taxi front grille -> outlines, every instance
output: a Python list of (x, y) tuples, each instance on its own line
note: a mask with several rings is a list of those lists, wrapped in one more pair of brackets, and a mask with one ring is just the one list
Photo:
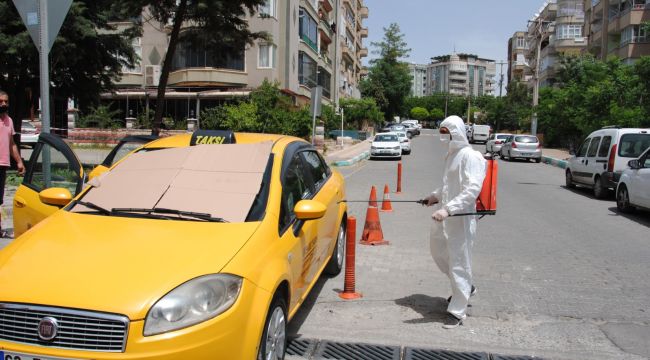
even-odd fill
[[(53, 307), (0, 303), (0, 340), (4, 340), (19, 343), (59, 348), (105, 352), (123, 352), (125, 348), (128, 330), (129, 321), (127, 317), (118, 315)], [(49, 341), (42, 340), (38, 333), (39, 322), (46, 317), (50, 317), (56, 319), (58, 330), (56, 337)]]

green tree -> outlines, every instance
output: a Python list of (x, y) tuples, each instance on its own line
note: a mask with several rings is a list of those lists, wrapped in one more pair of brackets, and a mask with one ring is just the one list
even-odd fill
[(422, 107), (415, 107), (411, 109), (410, 113), (410, 117), (417, 120), (423, 120), (428, 119), (430, 115), (428, 110), (426, 108)]
[(408, 71), (408, 65), (400, 60), (407, 57), (410, 50), (404, 40), (399, 27), (396, 23), (391, 23), (388, 28), (384, 28), (384, 36), (382, 42), (374, 42), (370, 44), (377, 49), (372, 52), (380, 56), (370, 61), (370, 67), (368, 77), (361, 82), (360, 86), (363, 97), (373, 97), (376, 103), (384, 114), (387, 120), (392, 120), (394, 116), (403, 114), (405, 100), (410, 92), (411, 84), (411, 78)]
[[(133, 12), (148, 8), (148, 16), (162, 24), (171, 24), (171, 31), (165, 57), (163, 63), (157, 93), (156, 106), (152, 134), (159, 134), (164, 106), (165, 92), (174, 55), (179, 41), (186, 41), (193, 45), (197, 45), (209, 50), (211, 56), (216, 58), (225, 54), (233, 54), (243, 52), (246, 45), (250, 45), (254, 39), (269, 37), (266, 33), (250, 32), (246, 15), (255, 14), (259, 6), (264, 4), (265, 0), (116, 0), (116, 5)], [(180, 31), (183, 24), (192, 24), (185, 27)]]
[[(112, 88), (114, 82), (118, 79), (123, 67), (132, 67), (137, 58), (131, 45), (133, 38), (139, 34), (132, 28), (120, 31), (108, 22), (116, 17), (133, 17), (134, 13), (129, 13), (108, 0), (75, 0), (72, 4), (50, 52), (50, 76), (52, 100), (67, 101), (67, 97), (76, 99), (82, 111), (91, 109), (98, 103), (99, 94)], [(38, 52), (11, 0), (0, 0), (0, 70), (0, 87), (10, 94), (12, 106), (9, 113), (16, 122), (15, 127), (20, 132), (21, 119), (28, 116), (30, 105), (37, 105), (40, 93), (39, 78), (40, 73)], [(62, 126), (67, 126), (67, 119), (62, 119)]]
[(440, 120), (444, 118), (444, 110), (443, 110), (439, 108), (432, 108), (429, 112), (430, 116), (430, 120), (435, 121), (436, 121)]
[(343, 108), (346, 127), (351, 128), (362, 129), (368, 126), (376, 124), (380, 124), (383, 118), (383, 114), (377, 105), (374, 99), (370, 98), (355, 99), (349, 98), (351, 99), (341, 99), (340, 106)]

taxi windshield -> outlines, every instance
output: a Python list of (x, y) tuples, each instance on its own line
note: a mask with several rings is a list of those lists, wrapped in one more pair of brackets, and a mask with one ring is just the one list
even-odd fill
[(114, 216), (145, 217), (149, 218), (203, 221), (234, 222), (244, 222), (257, 200), (271, 156), (272, 141), (250, 144), (203, 145), (163, 149), (147, 152), (138, 152), (127, 157), (111, 170), (94, 179), (88, 184), (92, 186), (80, 200), (72, 203), (68, 210), (72, 212)]
[(374, 140), (374, 141), (381, 142), (394, 142), (398, 141), (397, 136), (395, 135), (377, 135)]

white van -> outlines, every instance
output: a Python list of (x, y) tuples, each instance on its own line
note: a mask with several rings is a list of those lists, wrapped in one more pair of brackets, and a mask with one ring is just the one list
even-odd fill
[(470, 134), (469, 139), (470, 143), (474, 143), (479, 142), (487, 143), (489, 137), (491, 132), (491, 127), (488, 125), (473, 125), (470, 129)]
[(605, 127), (591, 133), (583, 142), (576, 154), (569, 160), (565, 174), (566, 186), (570, 188), (579, 185), (593, 188), (595, 198), (604, 198), (609, 190), (615, 189), (623, 170), (627, 167), (628, 161), (639, 157), (650, 145), (650, 129), (609, 127)]

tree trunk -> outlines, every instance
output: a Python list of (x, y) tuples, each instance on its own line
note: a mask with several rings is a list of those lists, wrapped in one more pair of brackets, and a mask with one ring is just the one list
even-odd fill
[(184, 21), (188, 0), (180, 0), (177, 10), (174, 16), (174, 22), (169, 42), (162, 69), (157, 92), (155, 115), (152, 128), (152, 135), (159, 135), (164, 107), (165, 95), (171, 65), (177, 44), (181, 26)]

